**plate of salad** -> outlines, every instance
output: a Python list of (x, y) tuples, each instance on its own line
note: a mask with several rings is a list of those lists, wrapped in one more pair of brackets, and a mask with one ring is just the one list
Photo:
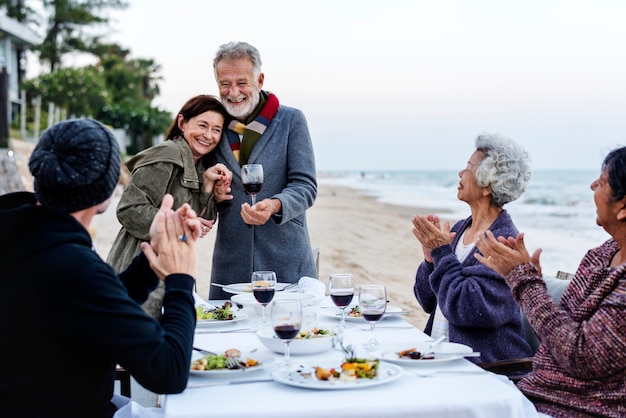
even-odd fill
[(196, 306), (196, 317), (197, 321), (196, 326), (201, 328), (227, 324), (243, 320), (247, 318), (247, 314), (239, 311), (233, 308), (233, 304), (227, 300), (221, 307), (215, 307), (213, 306), (200, 304)]

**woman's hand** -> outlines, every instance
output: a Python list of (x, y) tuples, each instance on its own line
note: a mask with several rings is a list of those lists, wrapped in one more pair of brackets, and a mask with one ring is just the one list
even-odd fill
[(211, 231), (215, 221), (213, 220), (209, 220), (202, 218), (198, 218), (201, 224), (201, 232), (199, 237), (202, 238), (204, 237)]
[(422, 245), (425, 260), (432, 263), (431, 251), (436, 248), (446, 244), (450, 244), (456, 234), (450, 232), (450, 226), (449, 222), (445, 222), (442, 230), (439, 217), (430, 214), (426, 216), (417, 215), (411, 220), (414, 226), (412, 232)]
[(486, 233), (478, 238), (476, 245), (480, 252), (475, 254), (475, 258), (486, 266), (492, 269), (505, 278), (513, 268), (523, 264), (532, 263), (536, 268), (540, 276), (541, 275), (540, 256), (542, 249), (535, 250), (531, 258), (525, 246), (523, 233), (518, 234), (516, 238), (510, 237), (498, 237), (497, 240), (491, 231), (486, 231)]
[(230, 200), (234, 197), (230, 194), (231, 190), (230, 186), (232, 182), (232, 172), (227, 169), (225, 165), (218, 163), (203, 172), (203, 185), (205, 194), (213, 193), (215, 201), (218, 203), (226, 200)]

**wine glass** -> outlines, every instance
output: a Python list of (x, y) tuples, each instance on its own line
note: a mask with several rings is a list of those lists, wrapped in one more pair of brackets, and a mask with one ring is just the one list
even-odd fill
[(374, 350), (379, 344), (374, 335), (374, 329), (376, 324), (383, 316), (386, 310), (387, 299), (386, 290), (383, 285), (364, 285), (359, 288), (359, 308), (363, 318), (370, 323), (370, 340), (365, 344), (365, 348), (368, 352)]
[(343, 273), (339, 274), (331, 274), (329, 280), (329, 291), (331, 299), (336, 306), (341, 310), (341, 317), (340, 328), (345, 329), (347, 326), (345, 320), (345, 310), (350, 304), (354, 296), (354, 277), (350, 274)]
[(256, 202), (256, 196), (261, 190), (263, 184), (264, 176), (263, 172), (263, 168), (261, 164), (246, 164), (241, 167), (241, 172), (242, 182), (245, 190), (247, 194), (251, 195), (251, 203), (253, 206)]
[(302, 320), (302, 306), (299, 300), (281, 299), (273, 302), (271, 309), (271, 320), (274, 331), (277, 337), (281, 339), (285, 343), (284, 356), (284, 367), (290, 369), (290, 349), (289, 344), (298, 334), (301, 328)]
[(271, 271), (254, 271), (251, 276), (252, 292), (255, 298), (262, 306), (262, 314), (261, 325), (267, 323), (265, 312), (266, 306), (272, 301), (274, 297), (277, 278), (275, 272)]

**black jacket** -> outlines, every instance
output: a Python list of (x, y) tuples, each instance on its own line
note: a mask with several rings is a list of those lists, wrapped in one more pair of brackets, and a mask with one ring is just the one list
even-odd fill
[(35, 205), (35, 196), (27, 191), (0, 196), (0, 242), (4, 243), (0, 256), (0, 359), (0, 416), (18, 416), (109, 417), (116, 411), (110, 402), (113, 392), (115, 363), (124, 366), (143, 387), (158, 393), (177, 393), (185, 389), (189, 371), (195, 319), (192, 277), (182, 274), (168, 276), (166, 280), (165, 312), (160, 324), (144, 313), (139, 304), (159, 282), (142, 253), (120, 276), (95, 253), (89, 232), (69, 214), (53, 209)]

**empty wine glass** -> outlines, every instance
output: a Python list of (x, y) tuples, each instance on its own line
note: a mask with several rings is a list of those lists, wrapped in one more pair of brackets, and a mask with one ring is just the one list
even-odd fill
[(267, 323), (265, 312), (266, 306), (272, 301), (274, 297), (277, 278), (275, 272), (271, 271), (254, 271), (251, 276), (252, 292), (255, 298), (262, 306), (262, 314), (261, 325)]
[(243, 185), (246, 192), (248, 194), (251, 196), (251, 203), (253, 206), (256, 202), (256, 196), (261, 190), (263, 183), (264, 179), (263, 168), (261, 164), (246, 164), (241, 167), (241, 176)]
[(332, 302), (341, 310), (341, 317), (340, 328), (344, 329), (347, 326), (345, 320), (345, 310), (350, 304), (354, 296), (354, 277), (350, 274), (343, 273), (339, 274), (331, 274), (329, 280), (329, 292)]
[(359, 308), (363, 318), (370, 323), (370, 339), (365, 345), (366, 350), (371, 351), (375, 349), (379, 344), (374, 335), (374, 329), (376, 324), (383, 316), (385, 314), (387, 301), (386, 288), (382, 285), (364, 285), (359, 288)]
[(277, 337), (281, 339), (285, 344), (284, 355), (284, 368), (290, 369), (290, 349), (289, 344), (298, 334), (301, 328), (302, 320), (302, 306), (299, 300), (280, 299), (273, 302), (271, 309), (271, 320), (274, 331)]

